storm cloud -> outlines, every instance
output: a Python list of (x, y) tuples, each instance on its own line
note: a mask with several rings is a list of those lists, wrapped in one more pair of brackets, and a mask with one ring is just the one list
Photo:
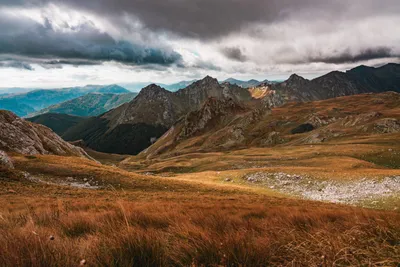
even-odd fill
[(14, 60), (10, 60), (12, 61), (0, 61), (0, 68), (15, 68), (24, 70), (28, 70), (31, 71), (35, 69), (29, 64), (28, 63)]
[(23, 19), (0, 13), (0, 25), (2, 25), (2, 31), (0, 31), (0, 54), (16, 55), (39, 60), (44, 59), (51, 59), (40, 63), (46, 65), (58, 65), (62, 64), (85, 65), (99, 64), (105, 61), (114, 61), (122, 63), (135, 65), (152, 64), (169, 65), (177, 62), (181, 59), (180, 55), (169, 48), (147, 47), (141, 44), (135, 44), (128, 41), (120, 40), (116, 40), (107, 33), (102, 32), (89, 22), (84, 23), (76, 27), (70, 27), (66, 26), (63, 30), (58, 30), (54, 28), (50, 20), (46, 19), (43, 25), (27, 18)]
[(242, 61), (246, 61), (247, 57), (246, 56), (239, 47), (225, 47), (221, 49), (222, 53), (228, 58), (234, 60), (244, 62)]
[(25, 71), (24, 75), (43, 72), (46, 80), (50, 79), (47, 73), (51, 72), (52, 77), (63, 77), (66, 72), (70, 78), (64, 80), (78, 82), (76, 77), (84, 77), (89, 83), (103, 78), (111, 70), (110, 82), (129, 82), (135, 79), (163, 82), (193, 79), (211, 75), (221, 79), (232, 77), (247, 79), (284, 78), (295, 72), (311, 77), (332, 70), (345, 70), (360, 64), (374, 65), (400, 61), (400, 28), (392, 26), (400, 23), (400, 0), (377, 1), (373, 0), (218, 0), (103, 0), (99, 1), (65, 0), (0, 0), (0, 67)]
[(356, 0), (352, 1), (344, 0), (329, 1), (313, 0), (223, 0), (168, 0), (164, 1), (154, 0), (115, 0), (93, 1), (69, 0), (19, 0), (15, 1), (5, 0), (4, 4), (16, 6), (36, 6), (54, 3), (92, 12), (108, 17), (114, 21), (120, 21), (122, 26), (124, 21), (119, 19), (125, 15), (137, 17), (149, 29), (160, 31), (170, 31), (185, 36), (200, 38), (211, 38), (220, 37), (244, 28), (253, 23), (274, 23), (296, 15), (305, 16), (310, 20), (321, 15), (327, 19), (340, 19), (344, 17), (362, 18), (379, 13), (398, 15), (400, 11), (400, 3), (396, 0), (386, 0), (384, 4), (373, 0)]
[(396, 54), (392, 53), (392, 48), (386, 47), (377, 47), (375, 48), (370, 48), (360, 51), (355, 54), (351, 54), (350, 49), (346, 49), (346, 50), (336, 55), (323, 56), (317, 57), (312, 57), (308, 60), (311, 62), (318, 62), (338, 64), (359, 62), (368, 60), (386, 58), (393, 58), (400, 57), (400, 54)]

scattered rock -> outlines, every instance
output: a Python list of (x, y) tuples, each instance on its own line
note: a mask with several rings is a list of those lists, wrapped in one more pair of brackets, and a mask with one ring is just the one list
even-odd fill
[(5, 168), (13, 169), (14, 167), (11, 159), (4, 151), (0, 150), (0, 166), (7, 167)]
[(227, 182), (231, 182), (233, 180), (230, 178), (225, 178), (226, 183)]
[(340, 203), (354, 204), (366, 199), (378, 199), (384, 196), (389, 196), (398, 193), (400, 190), (400, 176), (394, 176), (386, 177), (381, 180), (373, 180), (364, 178), (359, 180), (343, 182), (320, 180), (316, 180), (304, 175), (277, 173), (271, 173), (259, 172), (257, 173), (250, 174), (244, 177), (245, 180), (252, 183), (259, 183), (268, 187), (271, 189), (275, 189), (281, 192), (297, 195), (307, 199)]

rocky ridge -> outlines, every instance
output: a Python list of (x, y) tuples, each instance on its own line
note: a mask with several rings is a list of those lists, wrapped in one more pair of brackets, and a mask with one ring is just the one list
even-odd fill
[(74, 146), (65, 141), (51, 130), (44, 126), (32, 123), (18, 117), (10, 111), (0, 111), (0, 149), (7, 151), (12, 151), (18, 153), (27, 155), (44, 154), (49, 154), (71, 156), (76, 156), (90, 158), (83, 149)]

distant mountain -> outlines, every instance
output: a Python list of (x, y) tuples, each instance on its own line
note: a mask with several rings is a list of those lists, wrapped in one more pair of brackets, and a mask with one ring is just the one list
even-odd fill
[(141, 89), (147, 87), (148, 85), (155, 84), (168, 90), (172, 92), (174, 92), (180, 89), (182, 89), (186, 87), (196, 81), (197, 80), (191, 80), (189, 81), (181, 81), (176, 83), (170, 84), (161, 83), (147, 82), (124, 83), (121, 83), (122, 86), (134, 92), (140, 92)]
[(270, 85), (269, 89), (274, 90), (284, 98), (286, 102), (291, 101), (303, 102), (310, 101), (327, 99), (336, 97), (366, 93), (376, 93), (390, 91), (400, 92), (400, 64), (395, 64), (391, 63), (381, 67), (377, 68), (362, 66), (355, 68), (345, 72), (333, 71), (327, 74), (312, 80), (309, 80), (295, 74), (291, 75), (288, 80), (281, 83)]
[(46, 113), (31, 118), (25, 119), (27, 120), (34, 123), (41, 124), (51, 129), (56, 133), (61, 136), (63, 134), (70, 128), (87, 119), (87, 118), (83, 117), (67, 115), (68, 114), (50, 113)]
[(31, 123), (20, 118), (11, 112), (7, 111), (0, 111), (0, 150), (10, 151), (22, 154), (34, 155), (35, 154), (49, 154), (84, 157), (91, 158), (80, 148), (72, 145), (62, 139), (50, 129), (42, 125)]
[(251, 95), (247, 90), (237, 86), (228, 84), (220, 85), (217, 80), (207, 76), (204, 79), (197, 81), (189, 86), (176, 92), (171, 92), (154, 84), (142, 89), (138, 96), (130, 102), (108, 112), (101, 116), (95, 117), (82, 122), (68, 130), (63, 136), (66, 140), (73, 141), (82, 139), (87, 146), (97, 151), (125, 154), (136, 154), (150, 145), (153, 140), (159, 137), (163, 134), (181, 117), (185, 115), (190, 111), (198, 109), (209, 97), (213, 97), (217, 99), (232, 99), (236, 101), (251, 101)]
[(0, 96), (15, 94), (25, 93), (31, 91), (35, 89), (25, 88), (14, 87), (12, 88), (0, 88)]
[(253, 79), (246, 81), (238, 80), (233, 78), (229, 78), (223, 81), (224, 82), (228, 82), (228, 83), (240, 86), (244, 88), (247, 88), (256, 87), (262, 84), (270, 84), (271, 82), (267, 80), (261, 81), (260, 81)]
[(109, 85), (107, 86), (101, 87), (92, 91), (94, 93), (112, 94), (123, 94), (130, 93), (130, 91), (118, 85)]
[(56, 104), (94, 92), (115, 93), (126, 93), (130, 91), (115, 85), (109, 86), (105, 86), (89, 85), (84, 87), (77, 87), (58, 89), (50, 89), (46, 90), (44, 89), (36, 90), (25, 93), (13, 95), (0, 96), (0, 108), (5, 109), (12, 111), (16, 113), (20, 116), (25, 116), (34, 111), (40, 110), (48, 107), (52, 105)]
[[(123, 104), (131, 101), (135, 96), (136, 98), (137, 93), (122, 93), (118, 94), (104, 93), (90, 93), (83, 96), (66, 101), (46, 108), (34, 113), (30, 114), (30, 116), (35, 116), (46, 113), (59, 113), (72, 115), (79, 116), (96, 116), (104, 113)], [(124, 92), (128, 90), (116, 88), (102, 88), (99, 92), (106, 92), (110, 91), (115, 92)]]
[(35, 111), (36, 110), (32, 107), (26, 104), (21, 103), (16, 99), (10, 98), (6, 98), (2, 99), (0, 95), (0, 110), (12, 110), (17, 116), (21, 116), (21, 117), (31, 113)]
[(184, 88), (188, 86), (197, 81), (198, 80), (192, 80), (188, 81), (181, 81), (177, 83), (171, 84), (157, 84), (160, 86), (172, 92), (174, 92)]

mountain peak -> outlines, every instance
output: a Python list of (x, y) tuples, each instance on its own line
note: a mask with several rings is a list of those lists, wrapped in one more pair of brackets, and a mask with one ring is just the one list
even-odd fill
[(144, 93), (153, 92), (157, 93), (160, 92), (168, 92), (167, 90), (163, 88), (158, 85), (154, 84), (151, 84), (145, 87), (141, 90), (140, 94)]
[(212, 83), (210, 84), (215, 84), (217, 83), (218, 85), (218, 80), (212, 77), (207, 75), (207, 76), (203, 78), (204, 79), (197, 81), (203, 84), (207, 84)]
[(288, 81), (302, 81), (306, 80), (306, 79), (294, 73), (295, 74), (293, 74), (289, 77)]

